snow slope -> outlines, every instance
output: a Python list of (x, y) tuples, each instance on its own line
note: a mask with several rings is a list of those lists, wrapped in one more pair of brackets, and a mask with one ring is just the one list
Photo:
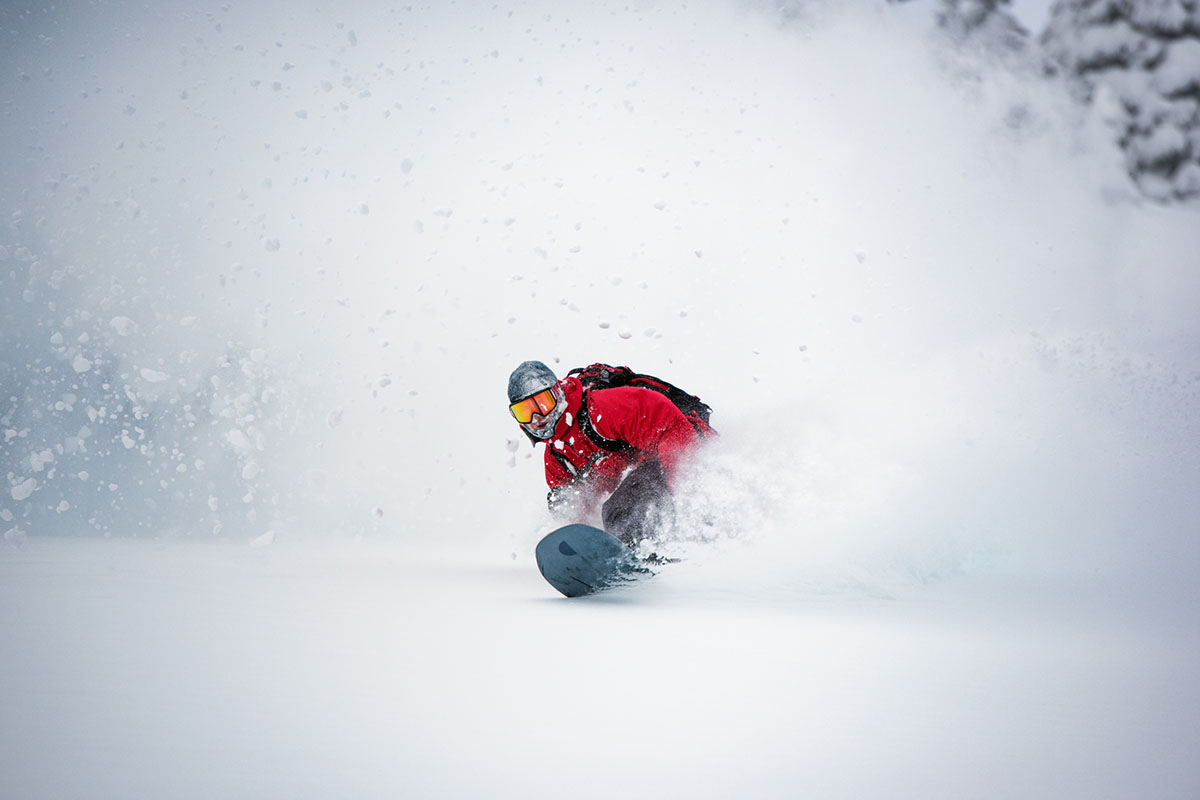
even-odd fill
[(551, 597), (529, 564), (448, 558), (395, 545), (249, 548), (195, 543), (158, 548), (140, 541), (53, 541), (4, 556), (0, 595), (5, 611), (3, 785), (5, 797), (503, 797), (768, 797), (1187, 797), (1193, 794), (1196, 709), (1194, 613), (1145, 614), (1138, 593), (1119, 583), (984, 579), (926, 588), (903, 600), (873, 598), (854, 592), (763, 597), (752, 584), (719, 592), (667, 576), (643, 590), (577, 602)]
[[(554, 4), (362, 4), (334, 11), (178, 4), (2, 12), (0, 134), (13, 150), (0, 166), (3, 376), (0, 583), (0, 796), (424, 796), (598, 796), (1193, 797), (1200, 790), (1195, 567), (1200, 566), (1200, 381), (1196, 211), (1139, 204), (1099, 120), (1080, 119), (1057, 89), (942, 47), (919, 8), (821, 3), (781, 18), (762, 4), (630, 4), (565, 10)], [(547, 526), (537, 459), (507, 417), (501, 388), (513, 364), (532, 356), (566, 367), (600, 358), (664, 375), (711, 402), (722, 438), (695, 463), (674, 550), (687, 559), (642, 588), (578, 603), (557, 599), (532, 568), (532, 546)]]

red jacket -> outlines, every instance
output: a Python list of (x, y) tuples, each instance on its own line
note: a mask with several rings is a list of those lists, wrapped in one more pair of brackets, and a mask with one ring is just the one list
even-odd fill
[[(578, 478), (594, 491), (607, 493), (615, 489), (626, 470), (649, 458), (656, 458), (661, 462), (669, 485), (673, 487), (681, 461), (702, 437), (691, 421), (665, 396), (653, 390), (631, 387), (592, 390), (588, 392), (588, 415), (593, 427), (602, 437), (629, 443), (634, 449), (620, 452), (610, 452), (597, 446), (579, 427), (578, 413), (583, 395), (582, 383), (576, 377), (567, 377), (562, 381), (567, 407), (547, 445), (544, 458), (547, 485), (553, 489), (572, 483)], [(705, 434), (712, 430), (701, 421), (694, 421)]]

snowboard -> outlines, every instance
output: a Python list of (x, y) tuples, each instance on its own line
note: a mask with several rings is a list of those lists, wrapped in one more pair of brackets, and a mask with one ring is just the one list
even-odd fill
[(537, 564), (544, 578), (556, 589), (567, 597), (584, 596), (628, 583), (653, 574), (624, 543), (599, 528), (583, 524), (572, 524), (560, 528), (546, 535), (538, 544), (535, 551)]

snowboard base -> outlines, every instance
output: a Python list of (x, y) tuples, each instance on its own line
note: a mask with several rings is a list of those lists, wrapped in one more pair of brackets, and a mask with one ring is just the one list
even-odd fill
[(653, 574), (637, 557), (630, 548), (603, 530), (586, 524), (571, 524), (552, 531), (539, 542), (535, 551), (537, 564), (543, 576), (554, 588), (567, 597), (576, 597), (588, 595), (634, 581)]

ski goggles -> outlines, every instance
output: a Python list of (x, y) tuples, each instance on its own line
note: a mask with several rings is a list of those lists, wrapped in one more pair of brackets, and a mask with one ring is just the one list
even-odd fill
[(545, 416), (555, 409), (557, 403), (552, 390), (548, 388), (510, 405), (510, 410), (516, 420), (523, 425), (531, 422), (535, 413)]

